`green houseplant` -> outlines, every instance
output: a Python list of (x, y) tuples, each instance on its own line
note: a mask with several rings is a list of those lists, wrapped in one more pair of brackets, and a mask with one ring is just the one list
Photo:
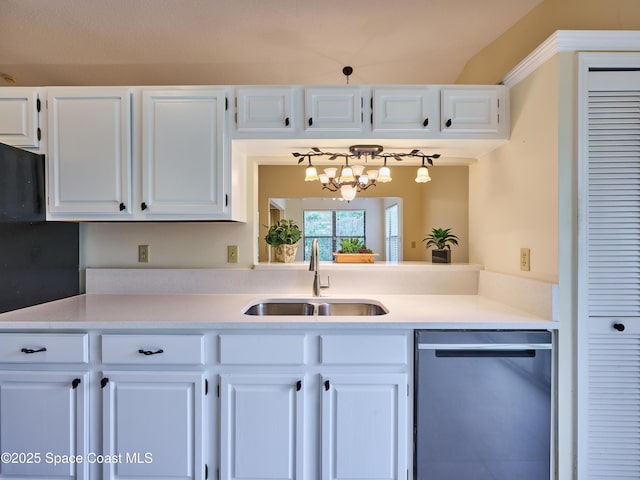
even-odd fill
[(371, 249), (367, 248), (363, 241), (357, 238), (343, 238), (340, 242), (340, 250), (333, 254), (337, 263), (373, 263), (376, 255)]
[(265, 237), (265, 242), (274, 248), (275, 261), (288, 263), (293, 262), (297, 251), (298, 243), (302, 235), (302, 232), (297, 224), (293, 220), (287, 219), (281, 219), (269, 227), (268, 231)]
[(458, 237), (451, 232), (451, 228), (433, 228), (431, 233), (421, 241), (426, 242), (425, 247), (428, 249), (432, 247), (436, 247), (432, 252), (432, 263), (451, 263), (451, 245), (458, 245)]

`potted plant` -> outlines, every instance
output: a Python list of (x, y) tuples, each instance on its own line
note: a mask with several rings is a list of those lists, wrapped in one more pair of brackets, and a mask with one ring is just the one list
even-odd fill
[(293, 220), (287, 219), (281, 219), (269, 227), (267, 234), (265, 238), (266, 243), (274, 247), (274, 256), (276, 262), (290, 263), (294, 260), (302, 233), (299, 227)]
[(451, 263), (451, 245), (458, 245), (458, 237), (451, 233), (451, 228), (433, 228), (431, 234), (421, 241), (426, 242), (426, 248), (435, 247), (435, 248), (432, 252), (432, 263)]
[(363, 241), (357, 238), (343, 238), (341, 241), (341, 249), (333, 254), (335, 258), (336, 263), (374, 263), (374, 257), (379, 254), (374, 253), (371, 249), (367, 248)]

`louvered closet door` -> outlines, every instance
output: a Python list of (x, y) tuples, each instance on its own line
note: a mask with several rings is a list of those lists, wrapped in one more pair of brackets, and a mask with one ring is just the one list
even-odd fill
[(587, 147), (581, 159), (581, 188), (582, 210), (580, 266), (580, 329), (585, 333), (581, 335), (579, 348), (580, 390), (578, 431), (579, 479), (640, 479), (640, 71), (592, 71), (588, 73), (585, 103), (587, 120), (582, 137)]

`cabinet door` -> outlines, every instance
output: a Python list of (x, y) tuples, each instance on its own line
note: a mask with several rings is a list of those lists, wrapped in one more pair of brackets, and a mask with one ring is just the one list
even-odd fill
[(55, 219), (90, 220), (111, 219), (126, 219), (131, 213), (131, 102), (130, 93), (127, 89), (57, 88), (50, 90), (48, 96), (49, 149), (48, 164), (49, 186), (48, 217)]
[(239, 132), (251, 131), (255, 132), (264, 131), (291, 131), (293, 123), (292, 113), (293, 97), (293, 89), (289, 87), (242, 87), (237, 89), (237, 128)]
[(406, 374), (354, 375), (332, 375), (322, 377), (322, 480), (351, 479), (355, 478), (404, 480), (407, 476), (407, 378)]
[(577, 426), (578, 430), (578, 477), (588, 479), (617, 479), (640, 478), (640, 397), (637, 392), (640, 381), (640, 281), (640, 158), (637, 147), (640, 130), (637, 113), (640, 109), (640, 57), (630, 58), (624, 69), (621, 61), (608, 71), (606, 67), (591, 69), (585, 65), (581, 76), (579, 139), (582, 147), (577, 170), (580, 174), (578, 196), (580, 200), (578, 272), (579, 321), (577, 325), (578, 337), (578, 378), (579, 394)]
[[(78, 463), (69, 461), (69, 457), (85, 459), (88, 442), (86, 391), (86, 373), (79, 374), (52, 372), (14, 371), (12, 372), (0, 372), (0, 451), (4, 454), (0, 463), (0, 478), (57, 479), (87, 479), (87, 462)], [(5, 457), (8, 453), (12, 455), (8, 462)], [(66, 460), (57, 456), (66, 456)]]
[(222, 480), (302, 479), (303, 419), (304, 392), (302, 378), (289, 375), (251, 375), (232, 374), (221, 376), (221, 465), (220, 476)]
[(101, 382), (103, 393), (103, 454), (117, 461), (103, 465), (103, 479), (154, 479), (161, 478), (169, 480), (203, 479), (205, 468), (203, 457), (203, 426), (206, 421), (203, 410), (204, 380), (202, 374), (174, 372), (105, 372)]
[(323, 87), (321, 88), (306, 88), (305, 93), (305, 101), (306, 123), (305, 127), (307, 131), (344, 131), (363, 132), (363, 99), (361, 91), (358, 87), (343, 87), (337, 88)]
[(0, 91), (0, 143), (3, 143), (19, 147), (36, 148), (40, 147), (40, 131), (39, 120), (40, 104), (39, 95), (37, 91), (33, 89), (19, 88), (2, 88)]
[(459, 135), (466, 133), (482, 136), (489, 136), (493, 137), (501, 133), (501, 127), (499, 111), (500, 107), (499, 86), (493, 87), (451, 87), (443, 88), (441, 94), (442, 109), (441, 118), (441, 129), (443, 134)]
[(393, 88), (378, 88), (374, 89), (372, 120), (373, 130), (378, 132), (389, 131), (405, 131), (431, 133), (438, 130), (439, 120), (439, 106), (437, 89), (428, 87), (416, 88), (408, 88), (397, 87)]
[(162, 91), (143, 91), (143, 126), (142, 209), (146, 216), (163, 215), (180, 215), (180, 219), (187, 219), (190, 215), (196, 218), (213, 218), (224, 213), (226, 205), (224, 176), (225, 172), (223, 159), (225, 96), (223, 90), (160, 90)]

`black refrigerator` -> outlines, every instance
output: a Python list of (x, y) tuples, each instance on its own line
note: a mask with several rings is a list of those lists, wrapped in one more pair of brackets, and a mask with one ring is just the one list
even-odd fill
[(0, 313), (79, 294), (79, 224), (69, 222), (46, 222), (45, 217), (46, 204), (45, 183), (45, 160), (44, 156), (0, 143)]

